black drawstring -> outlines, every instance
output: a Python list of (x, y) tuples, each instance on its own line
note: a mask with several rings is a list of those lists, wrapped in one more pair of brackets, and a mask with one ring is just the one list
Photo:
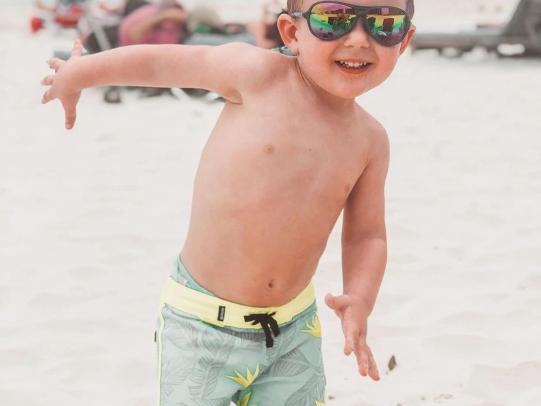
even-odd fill
[[(277, 322), (273, 317), (277, 312), (270, 313), (272, 314), (267, 313), (263, 314), (251, 314), (244, 317), (244, 321), (248, 322), (252, 321), (252, 325), (261, 324), (265, 334), (266, 340), (266, 347), (268, 348), (273, 347), (273, 340), (271, 330), (275, 337), (280, 334), (280, 330)], [(270, 326), (271, 329), (269, 329), (269, 324)]]

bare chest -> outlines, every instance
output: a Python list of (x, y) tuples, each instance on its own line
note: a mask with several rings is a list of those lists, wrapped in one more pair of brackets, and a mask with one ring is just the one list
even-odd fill
[(244, 117), (223, 117), (219, 122), (209, 140), (204, 152), (200, 169), (209, 173), (208, 181), (210, 181), (210, 172), (214, 173), (214, 182), (219, 183), (218, 187), (227, 185), (227, 190), (235, 194), (242, 193), (243, 201), (247, 205), (276, 207), (277, 201), (287, 204), (284, 200), (298, 204), (302, 201), (335, 206), (340, 206), (345, 200), (363, 169), (366, 158), (366, 146), (361, 131), (345, 117), (321, 117), (314, 111), (292, 117), (285, 114), (286, 110), (275, 109), (258, 115), (246, 113)]

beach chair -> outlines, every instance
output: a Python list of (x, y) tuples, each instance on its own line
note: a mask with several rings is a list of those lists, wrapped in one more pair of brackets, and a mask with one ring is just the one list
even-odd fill
[(441, 54), (447, 49), (454, 49), (457, 56), (470, 51), (477, 47), (483, 48), (490, 52), (496, 52), (500, 54), (501, 45), (522, 45), (524, 49), (524, 55), (532, 55), (541, 56), (541, 0), (520, 0), (511, 19), (503, 27), (496, 27), (484, 26), (472, 31), (464, 31), (453, 33), (418, 33), (414, 36), (411, 46), (413, 51), (428, 49), (435, 49)]

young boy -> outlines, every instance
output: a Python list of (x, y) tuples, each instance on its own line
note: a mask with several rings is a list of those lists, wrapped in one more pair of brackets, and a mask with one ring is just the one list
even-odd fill
[(390, 151), (385, 129), (355, 102), (355, 98), (380, 84), (390, 75), (400, 55), (405, 51), (416, 28), (409, 23), (413, 13), (412, 0), (351, 0), (350, 4), (331, 1), (289, 0), (287, 13), (279, 16), (278, 29), (292, 56), (237, 43), (216, 47), (171, 45), (126, 47), (81, 58), (81, 45), (76, 43), (70, 61), (50, 60), (55, 73), (42, 81), (51, 88), (43, 96), (43, 103), (59, 98), (65, 110), (67, 129), (73, 128), (81, 90), (92, 86), (115, 85), (204, 88), (218, 93), (226, 99), (225, 107), (204, 148), (195, 181), (191, 220), (185, 244), (162, 293), (157, 338), (159, 354), (159, 406), (188, 405), (229, 405), (232, 400), (239, 405), (324, 405), (325, 380), (321, 352), (321, 332), (311, 280), (335, 222), (344, 209), (342, 237), (343, 295), (325, 297), (325, 302), (341, 318), (346, 355), (355, 354), (360, 374), (378, 380), (379, 374), (367, 341), (367, 319), (372, 310), (386, 265), (386, 233), (384, 215), (384, 187)]

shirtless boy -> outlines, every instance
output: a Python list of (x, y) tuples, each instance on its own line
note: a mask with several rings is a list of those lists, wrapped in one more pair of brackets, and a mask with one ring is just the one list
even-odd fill
[(373, 308), (386, 266), (386, 231), (384, 213), (384, 186), (390, 154), (386, 129), (354, 101), (356, 97), (378, 86), (390, 75), (413, 35), (413, 0), (352, 0), (348, 3), (289, 0), (287, 13), (278, 17), (279, 32), (294, 57), (238, 43), (214, 47), (173, 45), (129, 46), (81, 58), (81, 45), (77, 42), (67, 63), (53, 58), (49, 63), (56, 73), (43, 79), (43, 84), (51, 87), (44, 93), (43, 102), (59, 99), (65, 109), (67, 129), (73, 128), (81, 89), (109, 85), (204, 88), (218, 93), (226, 99), (225, 107), (205, 146), (195, 180), (191, 220), (186, 241), (162, 293), (157, 334), (160, 406), (229, 405), (232, 400), (239, 405), (324, 405), (325, 380), (321, 352), (321, 333), (311, 281), (334, 224), (343, 210), (342, 248), (343, 295), (326, 295), (325, 301), (341, 320), (345, 341), (344, 354), (355, 354), (360, 374), (379, 380), (378, 370), (367, 341), (367, 319)]

